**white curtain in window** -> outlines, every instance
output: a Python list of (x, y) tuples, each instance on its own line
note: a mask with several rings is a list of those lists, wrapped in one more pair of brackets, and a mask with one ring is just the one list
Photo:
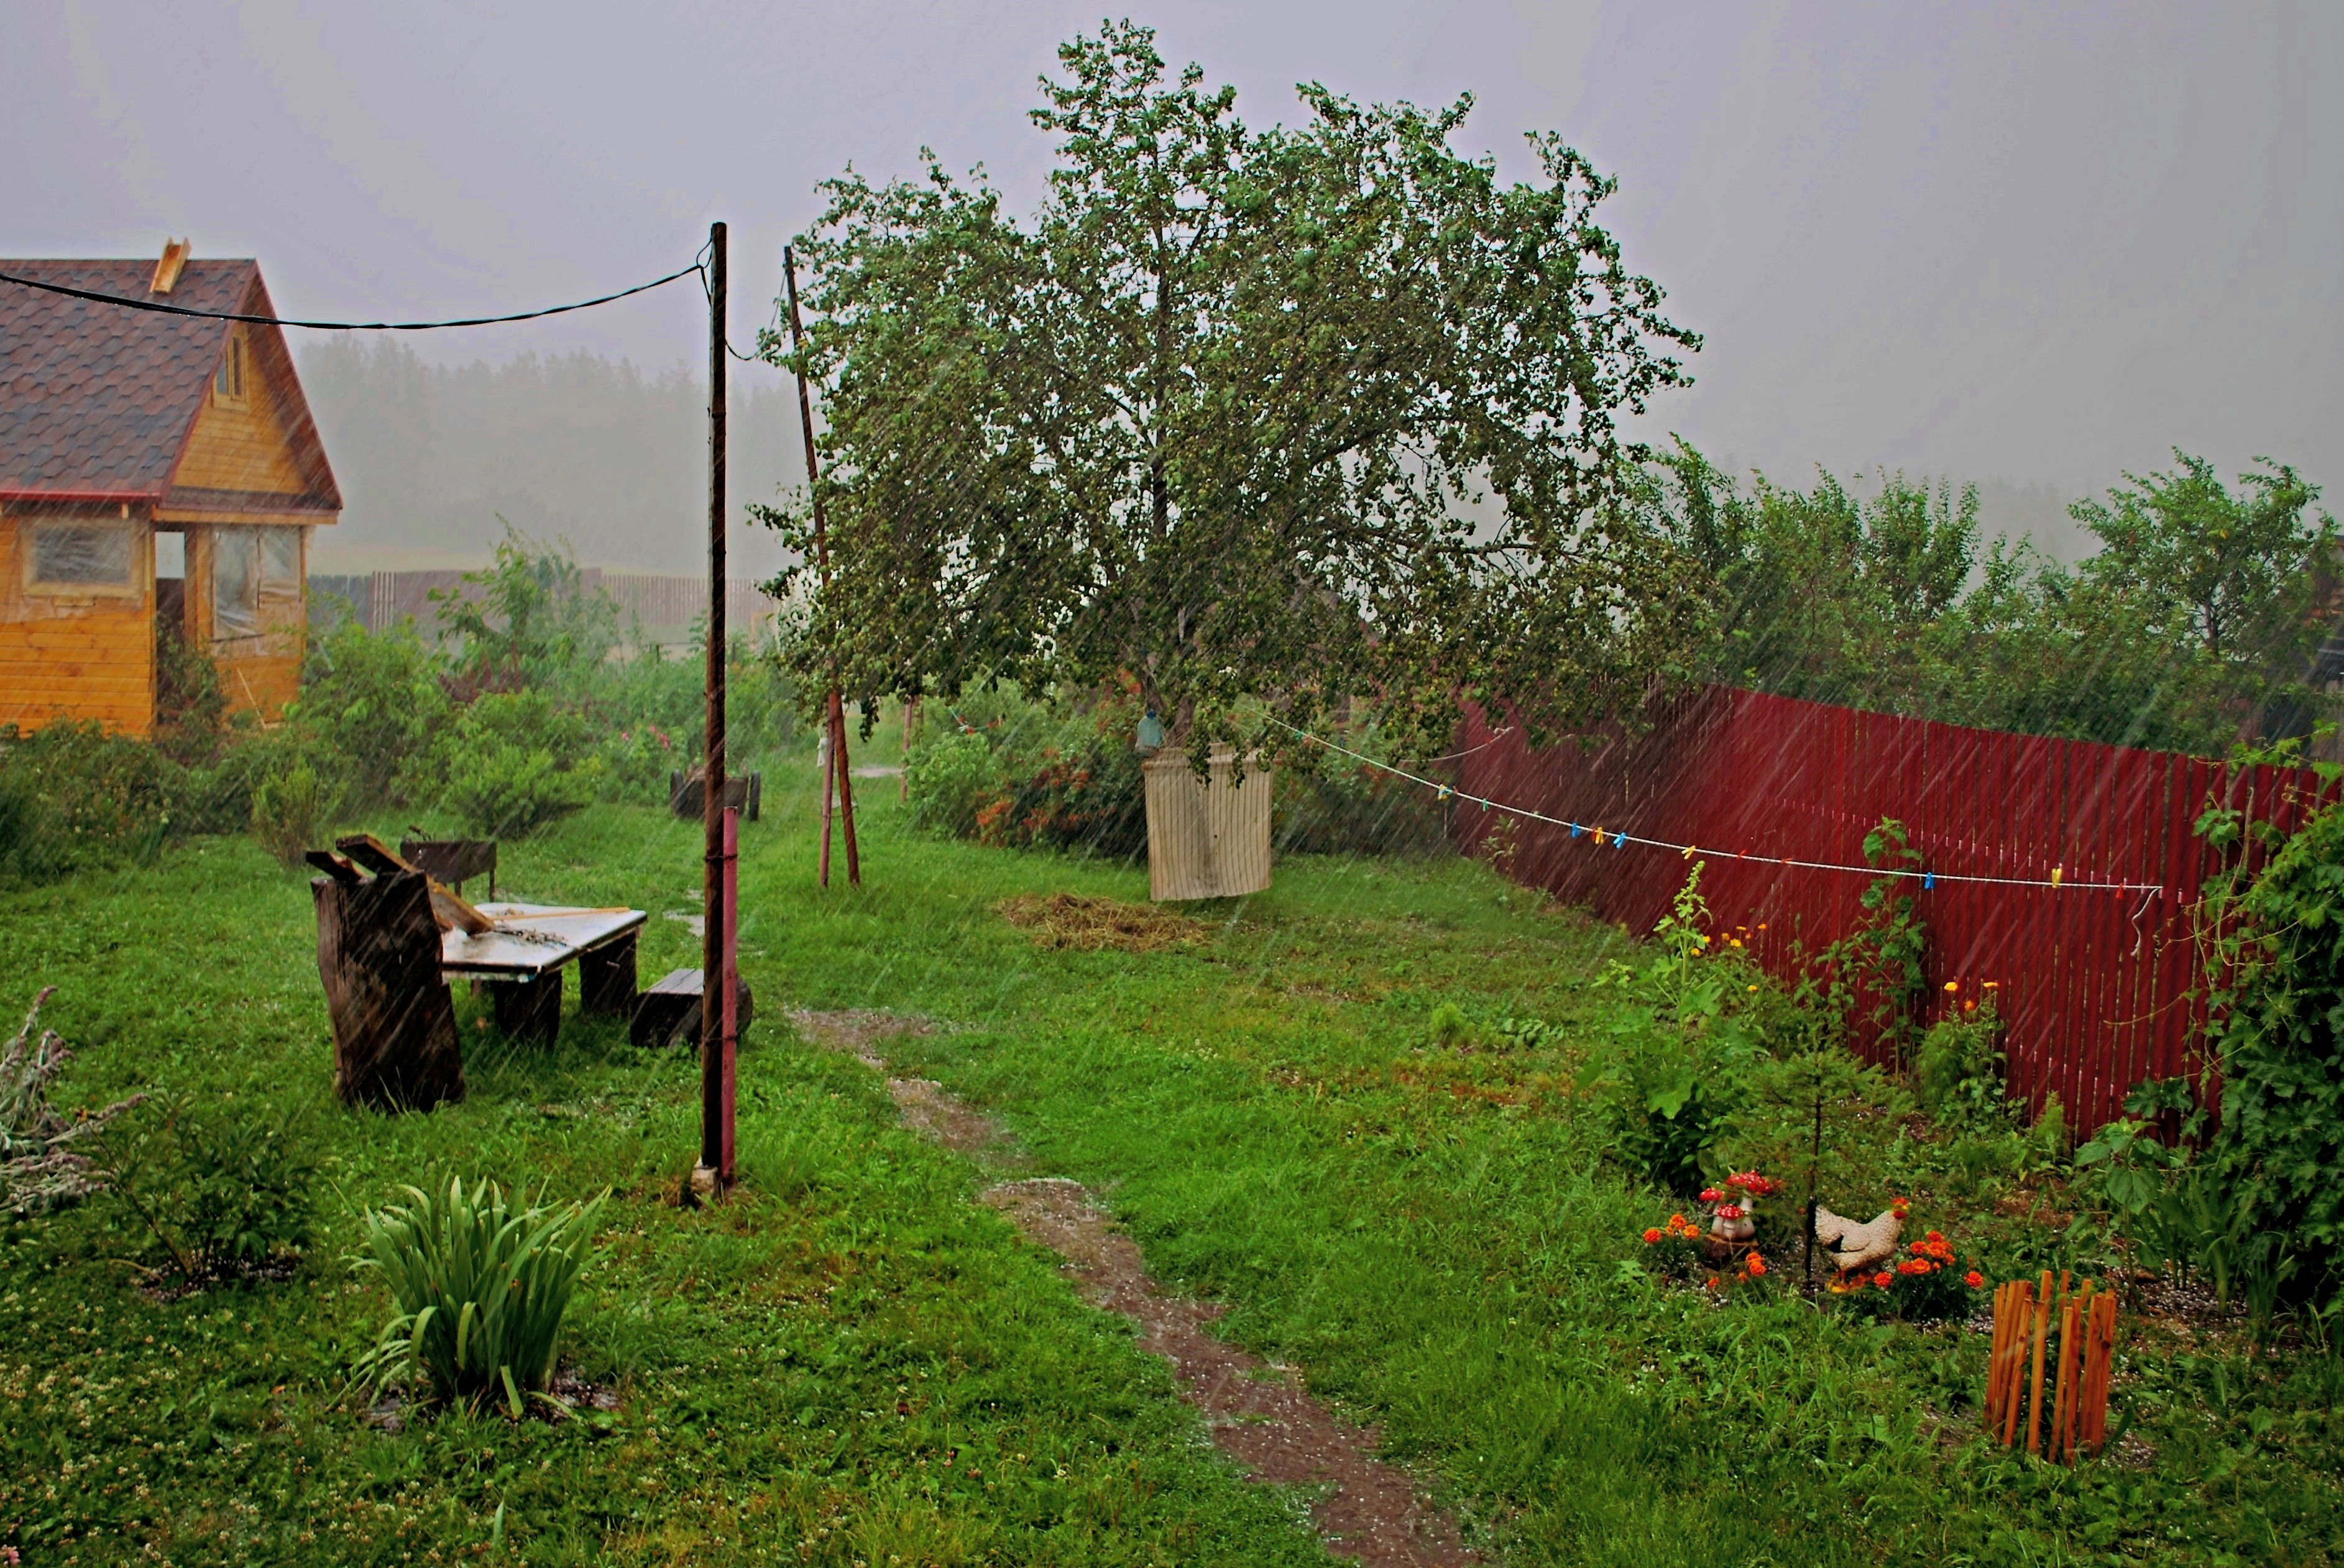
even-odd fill
[(248, 528), (225, 528), (213, 531), (213, 636), (218, 638), (255, 635), (260, 632), (259, 598), (262, 547), (258, 530)]

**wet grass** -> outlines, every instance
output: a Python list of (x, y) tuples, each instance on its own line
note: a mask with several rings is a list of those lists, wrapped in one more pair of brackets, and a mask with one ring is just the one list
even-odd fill
[[(1100, 1190), (1167, 1283), (1226, 1301), (1232, 1339), (1303, 1367), (1313, 1390), (1381, 1430), (1503, 1561), (1519, 1563), (2333, 1562), (2339, 1552), (2336, 1419), (2294, 1371), (2248, 1365), (2218, 1345), (2136, 1368), (2125, 1392), (2138, 1463), (2064, 1472), (1992, 1453), (1967, 1440), (1982, 1337), (1843, 1321), (1784, 1298), (1723, 1310), (1652, 1284), (1638, 1254), (1656, 1202), (1606, 1166), (1571, 1086), (1578, 1037), (1603, 1022), (1584, 979), (1622, 941), (1459, 862), (1288, 861), (1266, 896), (1198, 910), (1208, 941), (1151, 952), (1041, 947), (997, 912), (1004, 900), (1056, 894), (1144, 900), (1143, 871), (906, 837), (883, 785), (865, 803), (865, 891), (814, 890), (809, 800), (779, 788), (744, 837), (743, 956), (764, 1017), (742, 1063), (743, 1194), (698, 1214), (662, 1202), (696, 1149), (693, 1066), (571, 1018), (551, 1053), (467, 1034), (470, 1098), (427, 1118), (351, 1116), (332, 1103), (306, 882), (237, 842), (173, 853), (157, 865), (0, 897), (0, 1007), (56, 983), (51, 1021), (86, 1047), (68, 1099), (150, 1082), (301, 1107), (332, 1160), (323, 1236), (297, 1280), (154, 1303), (111, 1264), (99, 1209), (9, 1236), (0, 1314), (0, 1535), (35, 1561), (132, 1560), (150, 1543), (172, 1561), (430, 1562), (486, 1553), (537, 1562), (1269, 1563), (1324, 1560), (1294, 1504), (1238, 1481), (1121, 1324), (1083, 1309), (1043, 1257), (978, 1205), (969, 1166), (903, 1133), (874, 1074), (793, 1040), (783, 1007), (894, 1007), (956, 1026), (886, 1048), (998, 1117), (1036, 1166)], [(388, 1436), (359, 1422), (342, 1372), (385, 1309), (379, 1289), (347, 1270), (358, 1205), (449, 1165), (580, 1195), (613, 1186), (606, 1258), (577, 1317), (571, 1362), (625, 1396), (613, 1416), (552, 1425), (444, 1415)], [(663, 914), (697, 907), (697, 829), (651, 812), (600, 808), (505, 855), (508, 887), (527, 896), (647, 906), (643, 976), (697, 961), (694, 938)], [(1446, 1001), (1561, 1022), (1548, 1047), (1460, 1053), (1430, 1047), (1433, 1010)]]

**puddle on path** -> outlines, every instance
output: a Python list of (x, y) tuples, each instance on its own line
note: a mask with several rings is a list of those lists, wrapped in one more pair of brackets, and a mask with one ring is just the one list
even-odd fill
[[(1141, 1345), (1172, 1363), (1186, 1397), (1204, 1411), (1215, 1442), (1258, 1481), (1323, 1489), (1313, 1517), (1331, 1553), (1380, 1568), (1448, 1568), (1481, 1561), (1462, 1545), (1454, 1520), (1424, 1503), (1408, 1472), (1376, 1459), (1377, 1432), (1341, 1421), (1308, 1393), (1297, 1373), (1228, 1345), (1206, 1330), (1221, 1308), (1163, 1294), (1147, 1273), (1138, 1249), (1081, 1184), (1063, 1177), (1002, 1181), (979, 1195), (1030, 1239), (1060, 1254), (1064, 1271), (1092, 1304), (1130, 1318), (1141, 1328)], [(906, 1125), (965, 1155), (981, 1156), (1000, 1136), (992, 1121), (927, 1079), (889, 1077), (886, 1084)], [(884, 1075), (888, 1066), (878, 1046), (888, 1037), (932, 1031), (926, 1020), (879, 1011), (793, 1012), (790, 1018), (809, 1042), (852, 1054)]]

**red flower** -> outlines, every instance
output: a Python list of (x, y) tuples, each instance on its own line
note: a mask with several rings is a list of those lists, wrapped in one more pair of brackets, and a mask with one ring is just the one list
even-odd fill
[(1964, 1283), (1973, 1290), (1982, 1288), (1985, 1282), (1978, 1270), (1972, 1270), (1964, 1276)]
[(1878, 1287), (1884, 1290), (1889, 1288), (1893, 1283), (1893, 1276), (1887, 1272), (1882, 1271), (1873, 1276), (1873, 1282)]
[(1659, 1242), (1662, 1237), (1662, 1231), (1657, 1228), (1649, 1228), (1643, 1233), (1643, 1239), (1648, 1245)]
[(1925, 1232), (1925, 1240), (1933, 1243), (1941, 1243), (1945, 1239), (1940, 1231), (1933, 1229)]
[(1749, 1273), (1753, 1277), (1762, 1276), (1767, 1271), (1763, 1258), (1754, 1251), (1747, 1257), (1746, 1265)]

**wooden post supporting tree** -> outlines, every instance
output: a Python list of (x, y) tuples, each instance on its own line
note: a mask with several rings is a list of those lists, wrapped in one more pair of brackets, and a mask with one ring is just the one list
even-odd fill
[[(700, 1158), (692, 1179), (694, 1190), (706, 1196), (720, 1195), (732, 1180), (732, 1061), (724, 1032), (733, 1012), (731, 986), (732, 937), (725, 893), (726, 868), (725, 754), (726, 734), (726, 535), (727, 229), (719, 221), (710, 230), (709, 565), (710, 580), (705, 685), (702, 1007), (702, 1136)], [(715, 986), (722, 1005), (708, 1006), (705, 999)]]
[[(832, 841), (832, 803), (834, 785), (842, 818), (850, 885), (860, 886), (858, 854), (842, 697), (834, 663), (825, 707), (829, 763), (823, 777), (821, 815), (821, 843), (818, 875), (821, 886), (828, 886)], [(818, 487), (818, 470), (808, 385), (803, 369), (803, 340), (792, 248), (784, 247), (784, 268), (793, 349), (798, 359), (797, 385), (819, 580), (827, 588), (830, 577), (823, 508)]]

